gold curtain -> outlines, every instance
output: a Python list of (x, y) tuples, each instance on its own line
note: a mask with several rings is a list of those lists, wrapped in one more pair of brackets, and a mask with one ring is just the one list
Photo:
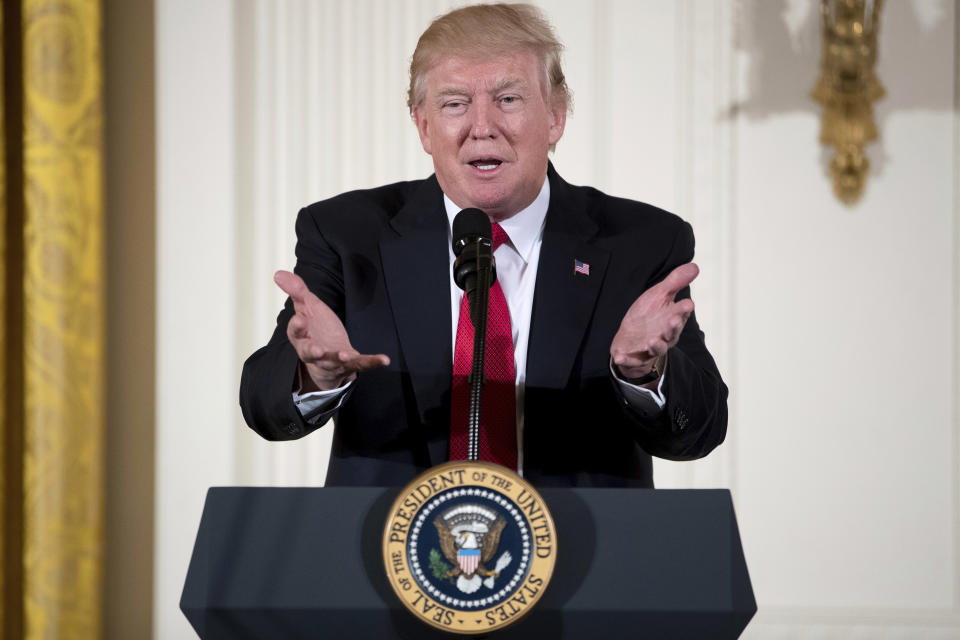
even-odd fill
[[(7, 425), (8, 418), (6, 386), (7, 358), (7, 333), (5, 329), (0, 332), (0, 466), (0, 545), (0, 603), (0, 621), (7, 620), (7, 560), (8, 536), (3, 533), (7, 530), (7, 506), (5, 498), (7, 494), (6, 471), (8, 467), (6, 456), (6, 442), (9, 429)], [(6, 186), (7, 182), (6, 166), (7, 150), (5, 131), (6, 94), (5, 89), (4, 64), (0, 64), (0, 146), (4, 150), (0, 157), (0, 309), (5, 310), (0, 320), (6, 326), (8, 303), (6, 292), (7, 271), (5, 267), (8, 254), (5, 240), (7, 228)], [(7, 59), (4, 35), (4, 6), (0, 4), (0, 47), (5, 63)], [(0, 624), (0, 639), (8, 636), (6, 624)]]
[(1, 500), (3, 579), (0, 606), (4, 638), (98, 638), (101, 634), (103, 511), (104, 265), (101, 13), (100, 0), (25, 0), (4, 4), (4, 166), (2, 210), (5, 238), (0, 266), (4, 310), (0, 349), (6, 365), (0, 421), (3, 432)]

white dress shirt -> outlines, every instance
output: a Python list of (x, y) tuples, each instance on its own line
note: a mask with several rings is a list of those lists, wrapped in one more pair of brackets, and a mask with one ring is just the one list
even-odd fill
[[(500, 223), (509, 238), (494, 253), (497, 275), (508, 306), (513, 334), (516, 380), (516, 393), (518, 469), (522, 474), (523, 462), (524, 391), (529, 333), (538, 265), (550, 195), (549, 179), (545, 181), (537, 197), (528, 207)], [(653, 417), (661, 411), (666, 402), (661, 377), (656, 391), (627, 383), (614, 374), (611, 362), (611, 373), (621, 389), (624, 401), (642, 415)], [(452, 221), (462, 208), (444, 195), (444, 202), (448, 223), (452, 353), (454, 353), (461, 301), (464, 293), (453, 280), (452, 268), (455, 258), (452, 247)], [(302, 416), (308, 416), (329, 408), (333, 402), (342, 402), (344, 393), (353, 382), (334, 390), (305, 393), (293, 392), (293, 398)]]

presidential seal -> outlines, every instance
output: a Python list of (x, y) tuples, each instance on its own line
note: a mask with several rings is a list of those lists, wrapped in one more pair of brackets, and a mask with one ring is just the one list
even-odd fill
[(406, 608), (423, 621), (435, 627), (457, 634), (488, 633), (514, 623), (527, 613), (541, 597), (552, 575), (557, 553), (557, 536), (552, 518), (540, 495), (514, 472), (492, 463), (457, 461), (435, 466), (404, 487), (390, 509), (383, 536), (383, 555), (388, 581)]

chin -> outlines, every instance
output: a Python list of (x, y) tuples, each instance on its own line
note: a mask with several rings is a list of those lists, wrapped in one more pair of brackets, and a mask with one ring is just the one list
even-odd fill
[(494, 190), (483, 190), (475, 191), (469, 195), (469, 199), (475, 207), (487, 212), (497, 211), (506, 206), (508, 198), (503, 189)]

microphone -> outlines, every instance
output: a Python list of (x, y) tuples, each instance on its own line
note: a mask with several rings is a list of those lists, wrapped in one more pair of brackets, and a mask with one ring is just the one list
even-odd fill
[(470, 399), (468, 419), (468, 460), (478, 460), (480, 421), (480, 411), (484, 378), (485, 347), (487, 328), (487, 314), (490, 289), (496, 278), (492, 247), (492, 226), (484, 212), (475, 208), (467, 208), (457, 214), (452, 223), (452, 234), (453, 250), (456, 257), (453, 268), (455, 284), (465, 291), (474, 328), (473, 352), (470, 377)]
[[(469, 208), (463, 210), (455, 216), (452, 225), (452, 241), (454, 254), (456, 258), (453, 267), (453, 277), (457, 286), (464, 290), (468, 300), (471, 318), (475, 329), (479, 329), (481, 322), (481, 308), (485, 312), (490, 288), (496, 280), (496, 270), (492, 250), (492, 227), (486, 214), (477, 208)], [(480, 294), (484, 287), (486, 295)]]

